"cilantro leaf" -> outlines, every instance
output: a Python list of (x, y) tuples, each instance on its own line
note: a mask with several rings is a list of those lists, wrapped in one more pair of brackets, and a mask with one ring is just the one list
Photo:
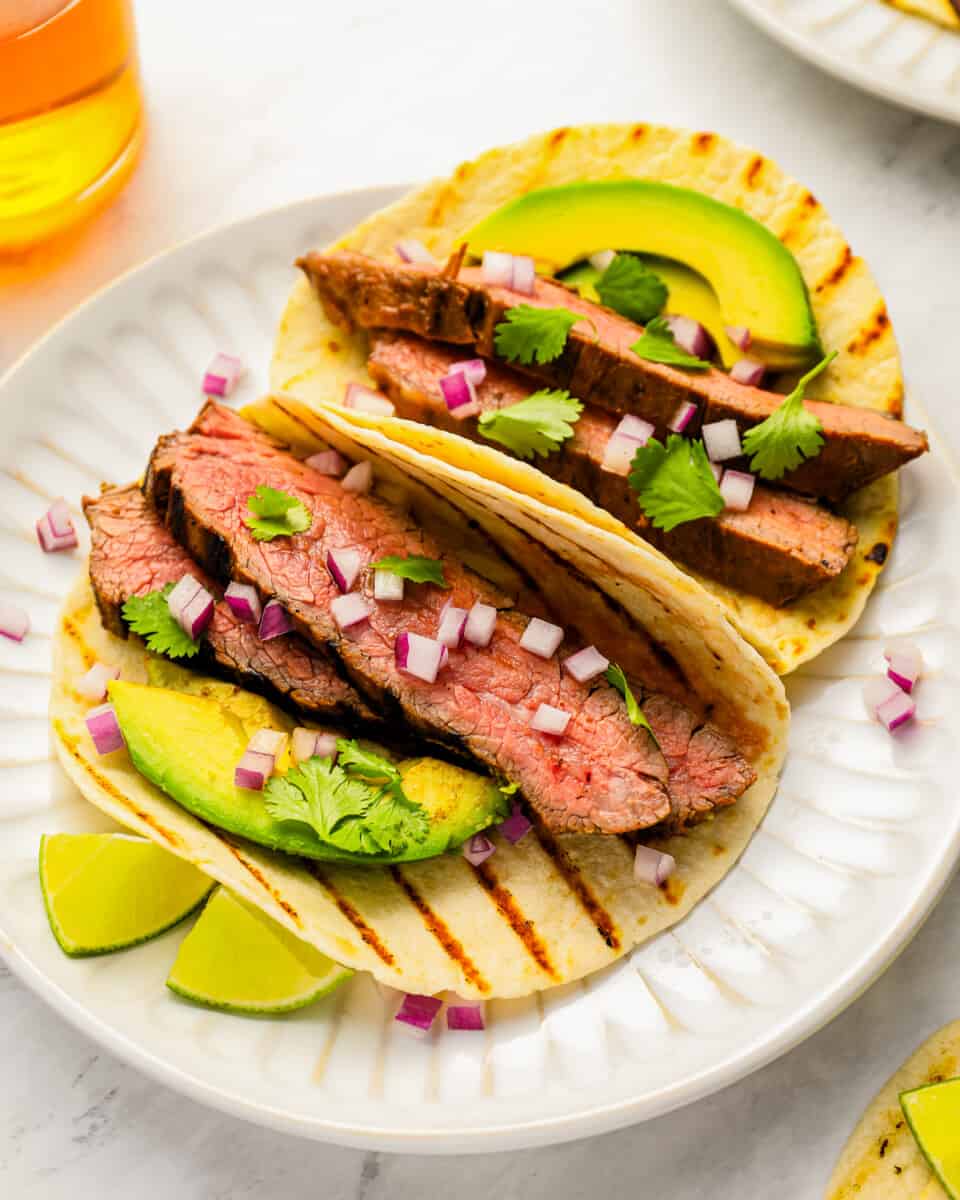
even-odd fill
[(175, 619), (168, 606), (167, 598), (175, 585), (171, 581), (161, 589), (142, 596), (131, 596), (123, 603), (122, 614), (130, 629), (144, 638), (149, 649), (156, 653), (166, 655), (171, 658), (187, 658), (195, 656), (199, 652), (200, 646), (198, 641), (194, 641)]
[(497, 324), (494, 335), (495, 348), (498, 354), (507, 359), (529, 365), (534, 362), (545, 364), (557, 358), (564, 350), (570, 330), (578, 322), (586, 318), (563, 307), (553, 308), (542, 308), (521, 304), (507, 310), (504, 321)]
[(696, 519), (718, 515), (724, 509), (724, 501), (713, 473), (702, 441), (671, 434), (665, 446), (653, 438), (635, 452), (629, 479), (630, 485), (637, 493), (641, 509), (654, 527), (668, 532), (680, 524)]
[(835, 350), (801, 378), (795, 388), (777, 409), (764, 421), (748, 430), (743, 437), (743, 449), (751, 458), (751, 468), (765, 480), (780, 479), (784, 473), (799, 466), (803, 459), (815, 457), (823, 446), (822, 425), (818, 417), (802, 406), (806, 385), (826, 369), (836, 356)]
[(398, 786), (401, 779), (400, 771), (393, 762), (375, 751), (363, 747), (356, 740), (339, 738), (337, 742), (338, 758), (339, 764), (343, 767), (352, 769), (353, 773), (369, 780), (385, 781)]
[(634, 321), (644, 325), (660, 314), (667, 300), (668, 289), (658, 275), (635, 255), (618, 253), (594, 285), (601, 302), (606, 306)]
[(629, 720), (635, 726), (640, 726), (647, 730), (659, 749), (659, 743), (642, 709), (636, 699), (630, 687), (623, 670), (620, 666), (614, 663), (610, 663), (605, 672), (605, 678), (624, 698)]
[(383, 569), (401, 577), (419, 583), (432, 583), (442, 588), (449, 588), (445, 579), (442, 561), (417, 555), (398, 556), (387, 555), (371, 565), (372, 569)]
[(269, 541), (278, 536), (287, 536), (308, 530), (312, 523), (312, 516), (301, 500), (282, 491), (261, 484), (247, 502), (249, 513), (243, 520), (257, 540)]
[(643, 334), (630, 348), (641, 359), (697, 371), (709, 370), (712, 364), (691, 354), (678, 346), (665, 318), (657, 317), (648, 323)]
[(563, 442), (573, 436), (573, 427), (583, 411), (583, 404), (562, 390), (541, 390), (514, 404), (482, 414), (478, 421), (478, 430), (484, 437), (502, 444), (523, 459), (532, 459), (536, 454), (545, 457), (560, 448)]

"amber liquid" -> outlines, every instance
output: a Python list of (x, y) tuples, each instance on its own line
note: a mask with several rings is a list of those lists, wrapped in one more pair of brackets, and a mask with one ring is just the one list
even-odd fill
[[(112, 198), (126, 181), (136, 161), (141, 139), (142, 105), (136, 58), (132, 0), (71, 0), (31, 29), (17, 30), (13, 18), (0, 23), (0, 255), (20, 251), (77, 223)], [(31, 1), (40, 16), (58, 5)], [(2, 8), (12, 0), (0, 0), (0, 17), (17, 9)]]

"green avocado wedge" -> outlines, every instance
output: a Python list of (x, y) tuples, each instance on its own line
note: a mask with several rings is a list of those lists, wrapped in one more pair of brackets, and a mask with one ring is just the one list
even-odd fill
[[(290, 729), (294, 723), (265, 700), (225, 683), (193, 677), (190, 692), (117, 680), (109, 685), (109, 694), (132, 761), (140, 773), (188, 811), (213, 826), (275, 850), (320, 860), (363, 864), (411, 861), (438, 856), (508, 815), (508, 801), (493, 781), (457, 766), (426, 757), (399, 762), (405, 795), (425, 808), (431, 823), (427, 839), (395, 856), (370, 856), (343, 851), (322, 841), (310, 826), (296, 821), (277, 821), (266, 809), (262, 793), (235, 787), (234, 772), (252, 734), (259, 728)], [(172, 682), (181, 668), (159, 672)]]
[(610, 248), (669, 258), (687, 266), (704, 278), (716, 296), (726, 326), (747, 326), (752, 334), (751, 354), (775, 369), (800, 369), (823, 357), (815, 321), (804, 281), (795, 258), (770, 230), (744, 212), (691, 189), (643, 179), (580, 182), (534, 190), (500, 208), (462, 236), (473, 256), (489, 249), (533, 256), (538, 265), (555, 274), (596, 252)]
[(901, 1093), (899, 1097), (902, 1110), (913, 1134), (927, 1162), (951, 1200), (960, 1200), (960, 1077), (928, 1084)]

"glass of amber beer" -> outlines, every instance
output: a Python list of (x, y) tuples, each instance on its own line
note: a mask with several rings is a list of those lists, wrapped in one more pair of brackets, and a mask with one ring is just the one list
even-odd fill
[(0, 0), (0, 255), (16, 253), (75, 224), (111, 199), (127, 180), (136, 161), (142, 136), (142, 102), (137, 68), (132, 0)]

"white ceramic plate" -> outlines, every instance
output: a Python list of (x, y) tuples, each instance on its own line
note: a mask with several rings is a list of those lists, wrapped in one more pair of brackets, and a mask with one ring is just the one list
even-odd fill
[[(79, 566), (75, 555), (42, 555), (32, 529), (48, 498), (63, 494), (74, 504), (103, 480), (137, 478), (156, 434), (187, 423), (199, 406), (202, 371), (216, 348), (235, 349), (253, 366), (237, 393), (243, 402), (264, 386), (273, 328), (294, 275), (289, 265), (297, 251), (325, 243), (396, 192), (381, 190), (328, 197), (273, 212), (190, 242), (122, 279), (62, 323), (0, 382), (0, 401), (7, 433), (0, 456), (0, 579), (11, 598), (31, 610), (35, 630), (21, 646), (0, 638), (0, 947), (15, 972), (66, 1017), (118, 1055), (197, 1099), (268, 1126), (357, 1146), (424, 1152), (464, 1152), (534, 1145), (592, 1134), (655, 1116), (723, 1087), (797, 1044), (843, 1008), (879, 974), (915, 932), (948, 880), (960, 846), (960, 809), (953, 794), (960, 740), (956, 559), (957, 483), (939, 453), (906, 470), (903, 534), (867, 615), (853, 634), (789, 683), (795, 711), (789, 764), (778, 797), (739, 866), (682, 924), (588, 982), (489, 1007), (488, 1031), (414, 1042), (392, 1028), (384, 997), (365, 977), (311, 1009), (284, 1020), (258, 1021), (209, 1013), (179, 1002), (162, 986), (183, 930), (125, 954), (75, 962), (61, 955), (47, 927), (34, 867), (41, 833), (105, 828), (106, 822), (69, 787), (50, 757), (46, 712), (51, 633), (61, 597)], [(862, 678), (879, 670), (884, 636), (909, 634), (921, 644), (930, 668), (919, 693), (923, 721), (894, 739), (865, 718), (860, 696)]]
[(766, 32), (794, 52), (832, 74), (891, 102), (950, 121), (960, 122), (960, 33), (940, 26), (927, 19), (903, 13), (880, 0), (731, 0), (732, 4)]

